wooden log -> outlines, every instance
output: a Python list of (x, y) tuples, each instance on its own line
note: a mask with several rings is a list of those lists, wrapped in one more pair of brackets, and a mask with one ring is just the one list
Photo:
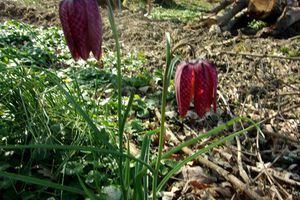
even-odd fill
[[(231, 30), (237, 22), (241, 19), (259, 19), (274, 25), (270, 30), (274, 30), (274, 35), (277, 31), (279, 33), (284, 31), (292, 25), (298, 23), (300, 26), (300, 0), (222, 0), (218, 6), (214, 8), (211, 12), (215, 14), (222, 10), (225, 10), (224, 14), (220, 16), (216, 16), (216, 21), (217, 23), (223, 31)], [(293, 26), (296, 27), (296, 31), (300, 31), (298, 26)]]
[(234, 2), (234, 0), (222, 0), (217, 6), (213, 8), (210, 12), (213, 13), (217, 14), (217, 13), (226, 8), (226, 7)]
[(270, 22), (274, 23), (279, 16), (280, 16), (284, 9), (287, 4), (287, 0), (249, 0), (248, 10), (250, 14), (254, 19), (258, 19), (262, 20), (269, 19)]
[(300, 7), (296, 7), (286, 6), (282, 14), (278, 19), (276, 25), (276, 29), (279, 31), (283, 31), (287, 29), (289, 27), (295, 23), (300, 21)]
[(217, 18), (217, 22), (220, 27), (225, 26), (234, 16), (245, 8), (247, 7), (248, 1), (249, 0), (236, 0), (233, 5), (232, 8), (225, 12), (224, 15)]
[(272, 16), (277, 18), (278, 17), (283, 13), (286, 6), (289, 7), (297, 7), (299, 6), (299, 2), (300, 0), (249, 0), (249, 2), (248, 9), (250, 13), (254, 13), (262, 19), (266, 18), (267, 17)]
[(275, 7), (278, 1), (279, 0), (250, 0), (249, 3), (249, 8), (247, 8), (251, 11), (261, 12), (265, 12), (267, 13), (272, 11)]

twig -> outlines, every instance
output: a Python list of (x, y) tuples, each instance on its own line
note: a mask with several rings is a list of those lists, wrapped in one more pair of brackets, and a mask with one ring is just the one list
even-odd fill
[[(261, 156), (259, 143), (260, 131), (262, 135), (263, 134), (259, 129), (257, 132), (256, 142), (257, 152), (257, 156), (259, 161), (263, 167), (264, 168), (263, 172), (266, 176), (268, 180), (271, 185), (271, 189), (272, 187), (279, 200), (283, 200), (283, 199), (280, 193), (276, 187), (275, 188), (275, 183), (277, 186), (277, 182), (273, 179), (272, 175), (270, 175), (266, 169), (266, 165), (263, 160)], [(268, 167), (271, 167), (283, 154), (283, 153), (275, 159), (270, 166), (269, 164)], [(282, 189), (281, 187), (278, 188)], [(286, 191), (284, 190), (283, 190), (284, 192)]]
[[(242, 150), (241, 149), (241, 144), (239, 138), (240, 137), (235, 137), (237, 144), (237, 160), (239, 172), (240, 175), (247, 184), (250, 182), (249, 178), (246, 172), (243, 167), (241, 155)], [(228, 103), (224, 97), (221, 92), (218, 92), (218, 93), (221, 98), (223, 102), (226, 107), (227, 112), (229, 113), (232, 118), (234, 118), (234, 116), (231, 111), (229, 106)], [(234, 130), (236, 133), (236, 127), (234, 124)]]
[(300, 35), (299, 35), (292, 37), (287, 40), (287, 43), (294, 40), (299, 39), (300, 39)]
[[(263, 132), (266, 133), (272, 136), (278, 137), (282, 139), (287, 140), (294, 143), (299, 144), (300, 144), (300, 141), (292, 137), (281, 134), (274, 132)], [(276, 117), (277, 116), (286, 112), (288, 112), (292, 110), (300, 107), (300, 103), (298, 104), (297, 104), (286, 109), (282, 111), (278, 111), (278, 112), (269, 117), (264, 119), (262, 122), (268, 121)]]
[(245, 53), (241, 53), (229, 51), (220, 51), (218, 52), (213, 52), (211, 53), (218, 54), (225, 54), (239, 56), (245, 56), (254, 57), (265, 58), (269, 57), (267, 58), (282, 59), (298, 61), (300, 60), (300, 57), (289, 57), (273, 55), (265, 54), (257, 54)]
[(240, 173), (239, 173), (242, 178), (243, 178), (244, 182), (248, 184), (250, 183), (249, 178), (246, 172), (243, 167), (241, 155), (241, 144), (239, 138), (240, 137), (235, 137), (237, 144), (238, 151), (237, 152), (237, 160), (238, 168)]
[[(262, 200), (266, 198), (264, 197), (262, 197), (254, 191), (249, 188), (248, 184), (245, 184), (236, 177), (229, 172), (205, 158), (201, 156), (200, 155), (197, 159), (197, 161), (209, 168), (215, 171), (219, 174), (221, 175), (234, 186), (238, 189), (242, 191), (251, 199), (258, 200)], [(189, 153), (193, 153), (191, 149)]]
[[(235, 137), (237, 144), (238, 151), (237, 152), (237, 159), (238, 167), (240, 175), (247, 184), (250, 182), (247, 174), (243, 167), (241, 155), (242, 150), (241, 149), (241, 144), (239, 138), (240, 137)], [(234, 115), (233, 115), (227, 102), (223, 95), (219, 92), (218, 93), (223, 101), (223, 102), (226, 107), (227, 112), (229, 113), (232, 118), (234, 118)], [(237, 130), (236, 125), (234, 125), (234, 132), (238, 131)]]
[(293, 95), (300, 96), (300, 93), (298, 92), (287, 92), (285, 93), (281, 93), (277, 95), (280, 96), (292, 96)]
[(288, 136), (284, 134), (282, 134), (275, 132), (270, 132), (266, 130), (265, 129), (264, 133), (273, 137), (276, 137), (281, 139), (285, 141), (290, 141), (288, 142), (294, 143), (300, 145), (300, 141), (292, 137)]
[[(235, 176), (231, 174), (231, 173), (217, 165), (205, 158), (201, 156), (200, 155), (197, 159), (198, 162), (207, 167), (215, 171), (220, 175), (222, 176), (236, 188), (241, 191), (245, 193), (250, 199), (257, 200), (263, 200), (267, 198), (261, 196), (254, 191), (249, 188), (249, 185), (244, 183)], [(290, 107), (267, 118), (259, 123), (263, 123), (274, 118), (280, 114), (284, 113), (296, 108), (300, 107), (300, 103)], [(180, 142), (177, 138), (173, 133), (173, 132), (169, 130), (167, 123), (166, 124), (166, 131), (171, 135), (171, 139), (175, 144), (179, 144)], [(287, 182), (294, 185), (300, 186), (300, 183), (296, 181), (289, 179), (285, 179), (281, 177), (278, 175), (273, 175), (277, 178), (281, 180), (282, 179)], [(182, 148), (182, 150), (185, 154), (190, 155), (194, 153), (190, 148), (186, 147)], [(158, 110), (156, 110), (156, 116), (159, 120), (160, 118), (160, 114)], [(260, 168), (258, 172), (263, 173)], [(283, 137), (279, 134), (278, 135), (279, 137)], [(248, 166), (251, 167), (253, 166)]]
[[(243, 192), (251, 199), (254, 200), (263, 200), (266, 198), (262, 197), (254, 191), (253, 191), (249, 188), (248, 184), (246, 184), (241, 181), (236, 177), (226, 170), (217, 165), (205, 158), (201, 156), (200, 155), (197, 159), (198, 162), (207, 167), (215, 171), (220, 175), (222, 176), (234, 186), (234, 187)], [(169, 130), (167, 123), (166, 124), (166, 129), (167, 133), (171, 135), (171, 141), (172, 139), (174, 143), (180, 143), (176, 136)], [(185, 154), (190, 155), (192, 155), (194, 153), (190, 148), (186, 147), (185, 147), (181, 149)], [(160, 114), (158, 110), (157, 109), (155, 113), (157, 118), (160, 119)]]
[[(300, 145), (300, 141), (292, 137), (282, 134), (276, 132), (272, 132), (264, 131), (264, 135), (265, 134), (269, 135), (273, 137), (277, 137), (286, 141)], [(289, 107), (286, 109), (282, 111), (279, 111), (269, 117), (262, 120), (260, 124), (262, 124), (268, 121), (269, 121), (279, 115), (290, 111), (296, 109), (300, 107), (300, 103), (297, 104), (293, 106)], [(220, 96), (221, 94), (218, 90), (218, 95)], [(247, 107), (250, 109), (253, 109), (249, 107)]]
[[(280, 173), (271, 168), (267, 168), (264, 170), (266, 170), (276, 178), (282, 181), (292, 185), (300, 187), (300, 182), (298, 182), (289, 178), (283, 177), (283, 176), (279, 174)], [(251, 166), (248, 165), (247, 167), (251, 170), (257, 172), (261, 172), (262, 169), (257, 167)]]
[(291, 196), (293, 196), (289, 194), (286, 190), (286, 188), (285, 190), (279, 182), (278, 184), (278, 180), (277, 182), (272, 176), (272, 181), (278, 186), (285, 195), (286, 197), (286, 199), (291, 199)]

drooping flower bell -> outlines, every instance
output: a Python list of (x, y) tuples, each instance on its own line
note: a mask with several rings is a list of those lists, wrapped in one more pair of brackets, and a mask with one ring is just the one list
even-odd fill
[(176, 98), (180, 115), (183, 117), (185, 116), (190, 106), (190, 102), (194, 96), (194, 102), (195, 110), (199, 117), (203, 117), (206, 112), (210, 110), (211, 104), (213, 104), (214, 110), (216, 113), (216, 106), (217, 84), (217, 73), (216, 68), (213, 63), (206, 61), (193, 60), (188, 62), (184, 61), (180, 63), (177, 67), (175, 76)]
[(77, 61), (80, 57), (85, 60), (89, 57), (90, 52), (92, 52), (97, 60), (99, 60), (101, 56), (102, 38), (102, 22), (101, 17), (98, 6), (96, 0), (61, 0), (59, 7), (59, 15), (66, 41), (73, 58)]

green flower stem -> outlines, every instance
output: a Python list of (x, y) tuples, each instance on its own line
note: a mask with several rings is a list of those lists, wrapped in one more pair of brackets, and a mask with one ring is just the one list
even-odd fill
[(154, 176), (153, 175), (152, 190), (152, 198), (153, 200), (157, 199), (157, 192), (156, 188), (158, 179), (160, 164), (162, 156), (162, 152), (163, 148), (165, 131), (165, 116), (166, 106), (166, 102), (168, 87), (169, 80), (168, 79), (170, 63), (171, 59), (170, 50), (170, 34), (166, 32), (166, 67), (163, 79), (163, 90), (162, 94), (161, 113), (161, 118), (160, 131), (159, 140), (158, 155), (156, 160)]
[[(108, 0), (109, 10), (108, 15), (109, 13), (109, 19), (113, 34), (115, 41), (115, 45), (117, 56), (117, 72), (118, 102), (118, 112), (117, 110), (118, 116), (118, 130), (119, 148), (119, 152), (122, 153), (123, 151), (123, 142), (122, 117), (122, 80), (121, 61), (121, 57), (120, 46), (118, 37), (118, 33), (116, 27), (115, 21), (114, 20), (113, 11), (109, 0)], [(122, 189), (123, 197), (123, 198), (127, 198), (127, 194), (123, 177), (123, 157), (119, 157), (119, 161), (118, 162), (119, 168), (120, 184)]]

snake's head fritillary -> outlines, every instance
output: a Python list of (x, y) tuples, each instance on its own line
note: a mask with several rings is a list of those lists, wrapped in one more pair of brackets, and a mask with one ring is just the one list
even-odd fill
[(210, 110), (211, 104), (213, 104), (214, 110), (216, 112), (216, 103), (217, 81), (217, 73), (215, 65), (212, 62), (204, 61), (193, 60), (188, 62), (181, 62), (177, 67), (175, 76), (176, 98), (180, 115), (183, 117), (185, 116), (189, 108), (193, 96), (194, 99), (195, 110), (199, 117), (203, 117), (206, 112)]
[(90, 52), (94, 53), (95, 58), (99, 60), (101, 56), (102, 40), (102, 22), (101, 17), (98, 6), (96, 0), (61, 0), (59, 7), (59, 15), (66, 41), (71, 53), (72, 57), (76, 60), (80, 58), (86, 60), (89, 56)]

